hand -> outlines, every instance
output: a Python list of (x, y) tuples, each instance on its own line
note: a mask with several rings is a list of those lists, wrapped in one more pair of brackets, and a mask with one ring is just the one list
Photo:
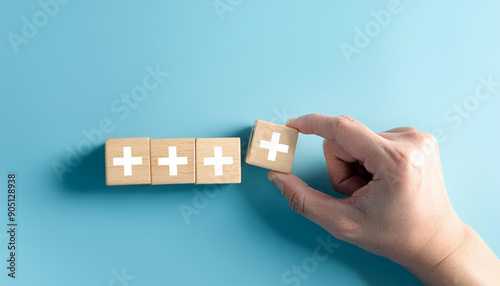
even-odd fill
[(323, 150), (331, 183), (334, 189), (348, 198), (338, 199), (311, 188), (297, 176), (270, 171), (269, 178), (283, 193), (293, 210), (318, 224), (337, 238), (356, 245), (372, 253), (386, 257), (405, 267), (425, 284), (459, 284), (470, 285), (500, 283), (500, 262), (478, 235), (460, 220), (451, 205), (446, 192), (441, 168), (437, 143), (433, 136), (409, 127), (397, 128), (381, 133), (375, 133), (361, 123), (347, 116), (330, 116), (311, 114), (287, 121), (287, 125), (305, 134), (315, 134), (324, 138)]

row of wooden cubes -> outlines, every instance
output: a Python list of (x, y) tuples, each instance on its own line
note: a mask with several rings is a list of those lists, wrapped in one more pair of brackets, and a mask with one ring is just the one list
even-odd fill
[[(106, 185), (160, 184), (214, 184), (241, 183), (241, 158), (240, 138), (209, 138), (151, 139), (144, 137), (142, 138), (125, 138), (107, 139), (105, 145)], [(284, 126), (262, 121), (256, 121), (251, 133), (245, 162), (250, 164), (287, 173), (291, 170), (298, 134), (297, 130)]]
[(170, 139), (151, 139), (145, 138), (129, 138), (107, 139), (105, 144), (106, 160), (106, 185), (156, 184), (186, 184), (193, 183), (204, 184), (241, 183), (240, 138), (204, 138), (198, 139), (192, 138)]

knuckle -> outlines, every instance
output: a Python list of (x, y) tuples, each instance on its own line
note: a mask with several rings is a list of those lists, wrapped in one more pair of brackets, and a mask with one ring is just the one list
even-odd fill
[(426, 151), (437, 149), (438, 145), (436, 138), (431, 134), (427, 132), (423, 132), (419, 131), (415, 133), (411, 139), (411, 141), (414, 145), (413, 147), (421, 151)]
[(308, 120), (313, 131), (313, 133), (317, 133), (320, 132), (321, 126), (324, 122), (324, 117), (317, 113), (313, 113), (308, 115)]
[(420, 131), (417, 129), (412, 127), (406, 131), (407, 135), (412, 138), (420, 138), (422, 136)]
[(288, 199), (290, 207), (292, 208), (292, 210), (301, 215), (305, 215), (305, 200), (306, 200), (305, 196), (300, 194), (297, 192), (292, 192), (289, 197)]
[(312, 113), (307, 115), (308, 119), (312, 122), (317, 122), (321, 120), (322, 118), (321, 114), (317, 113)]
[(337, 127), (337, 129), (341, 130), (347, 128), (353, 124), (357, 123), (355, 122), (357, 121), (353, 118), (349, 116), (345, 115), (341, 115), (337, 117), (337, 123), (336, 121)]
[(411, 127), (409, 127), (405, 133), (406, 137), (408, 138), (410, 142), (418, 145), (422, 144), (424, 141), (429, 140), (432, 136), (432, 135), (426, 132), (419, 131), (418, 129)]
[(428, 132), (422, 132), (422, 136), (427, 140), (425, 141), (430, 141), (433, 145), (437, 146), (437, 140), (434, 135)]
[(417, 129), (413, 127), (409, 126), (408, 127), (404, 127), (404, 131), (405, 133), (414, 134), (418, 134), (420, 131)]

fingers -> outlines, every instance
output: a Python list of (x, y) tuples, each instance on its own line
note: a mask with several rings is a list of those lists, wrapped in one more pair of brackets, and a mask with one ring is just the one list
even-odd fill
[(325, 139), (323, 145), (324, 155), (326, 160), (327, 168), (331, 183), (336, 192), (349, 196), (351, 196), (355, 191), (368, 184), (368, 180), (363, 173), (358, 171), (355, 164), (358, 164), (356, 160), (344, 153), (333, 141)]
[(268, 176), (269, 180), (281, 191), (288, 201), (291, 208), (299, 214), (303, 215), (309, 219), (332, 233), (340, 236), (344, 233), (350, 231), (355, 224), (353, 219), (351, 218), (353, 213), (351, 206), (343, 199), (338, 199), (309, 187), (306, 183), (297, 177), (291, 174), (287, 174), (271, 171)]
[(369, 159), (372, 163), (364, 166), (371, 172), (381, 164), (375, 163), (382, 158), (383, 152), (383, 148), (386, 144), (386, 140), (372, 131), (367, 127), (354, 119), (347, 116), (329, 116), (317, 114), (311, 114), (288, 120), (287, 126), (298, 129), (301, 133), (308, 134), (315, 134), (325, 138), (334, 142), (347, 154), (355, 159), (364, 163)]

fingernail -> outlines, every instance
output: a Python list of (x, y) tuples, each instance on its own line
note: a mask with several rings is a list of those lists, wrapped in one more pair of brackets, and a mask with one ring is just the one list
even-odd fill
[(282, 194), (283, 192), (283, 185), (279, 178), (280, 177), (276, 174), (272, 174), (269, 178), (269, 179), (281, 192)]

